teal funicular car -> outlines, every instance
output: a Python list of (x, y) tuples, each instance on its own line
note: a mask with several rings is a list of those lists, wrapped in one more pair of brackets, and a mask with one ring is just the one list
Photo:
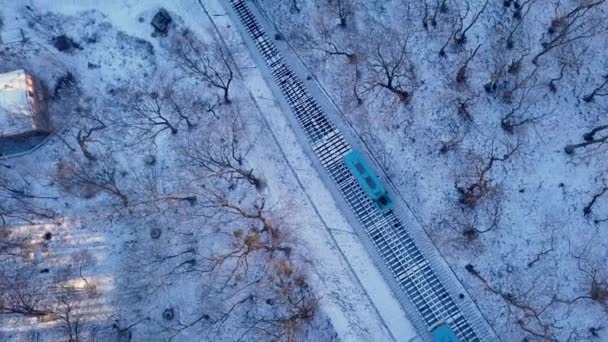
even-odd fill
[(353, 150), (346, 154), (343, 158), (346, 166), (354, 176), (361, 187), (373, 201), (379, 210), (384, 212), (388, 211), (394, 207), (394, 202), (390, 197), (381, 181), (370, 165), (366, 162), (363, 156), (360, 152)]
[(445, 323), (438, 323), (431, 331), (434, 342), (460, 342), (457, 336), (451, 328)]

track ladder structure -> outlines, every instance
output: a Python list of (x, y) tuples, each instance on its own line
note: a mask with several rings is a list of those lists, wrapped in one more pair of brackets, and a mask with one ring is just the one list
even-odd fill
[[(389, 271), (382, 274), (394, 277), (389, 284), (398, 283), (398, 289), (392, 286), (396, 296), (403, 305), (413, 306), (415, 310), (405, 310), (417, 312), (428, 330), (441, 323), (448, 324), (462, 341), (474, 342), (489, 339), (492, 335), (477, 310), (469, 310), (469, 316), (459, 307), (435, 272), (430, 261), (426, 259), (406, 230), (402, 222), (393, 210), (384, 213), (378, 210), (372, 201), (359, 185), (355, 178), (349, 171), (343, 161), (343, 156), (352, 150), (344, 135), (330, 122), (320, 106), (286, 62), (262, 28), (244, 0), (230, 0), (231, 5), (268, 67), (300, 126), (304, 132), (313, 151), (334, 182), (366, 233), (361, 239), (370, 239), (364, 245), (374, 247)], [(407, 295), (408, 301), (404, 304), (403, 294)]]

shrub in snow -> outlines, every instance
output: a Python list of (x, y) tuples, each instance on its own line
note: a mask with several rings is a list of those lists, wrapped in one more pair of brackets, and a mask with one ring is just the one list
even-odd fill
[(153, 239), (157, 239), (161, 236), (162, 232), (161, 229), (157, 228), (152, 228), (150, 231), (150, 235)]
[(77, 49), (81, 50), (82, 49), (80, 45), (71, 38), (65, 34), (61, 34), (61, 35), (54, 37), (52, 41), (55, 48), (60, 51), (70, 53)]
[(169, 320), (169, 321), (174, 319), (174, 310), (171, 308), (170, 308), (163, 311), (163, 317), (165, 320)]

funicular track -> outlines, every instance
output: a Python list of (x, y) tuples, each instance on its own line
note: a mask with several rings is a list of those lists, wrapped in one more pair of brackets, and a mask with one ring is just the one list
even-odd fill
[[(389, 271), (382, 274), (394, 277), (389, 284), (397, 283), (399, 288), (392, 290), (402, 292), (395, 294), (403, 305), (413, 305), (428, 330), (440, 323), (447, 323), (454, 331), (461, 341), (480, 341), (488, 339), (491, 334), (484, 324), (479, 312), (469, 309), (466, 314), (457, 304), (435, 272), (432, 260), (426, 259), (409, 234), (394, 210), (384, 213), (378, 210), (372, 201), (359, 185), (354, 177), (346, 167), (342, 159), (345, 154), (352, 150), (344, 135), (327, 118), (323, 110), (285, 61), (274, 44), (268, 37), (249, 8), (244, 0), (230, 0), (232, 7), (269, 68), (274, 79), (288, 103), (315, 154), (334, 182), (367, 234), (362, 239), (368, 238), (371, 242), (364, 245), (374, 247)], [(403, 294), (407, 295), (408, 301), (404, 303)]]

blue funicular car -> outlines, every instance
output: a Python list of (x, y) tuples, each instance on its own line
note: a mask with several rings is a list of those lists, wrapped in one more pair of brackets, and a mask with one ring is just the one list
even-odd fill
[(458, 338), (452, 329), (446, 323), (440, 322), (434, 326), (431, 330), (434, 342), (459, 342)]
[(379, 210), (386, 212), (394, 207), (394, 203), (377, 175), (371, 167), (365, 160), (362, 154), (358, 151), (352, 150), (343, 157), (346, 166), (354, 176), (361, 187), (373, 201)]

